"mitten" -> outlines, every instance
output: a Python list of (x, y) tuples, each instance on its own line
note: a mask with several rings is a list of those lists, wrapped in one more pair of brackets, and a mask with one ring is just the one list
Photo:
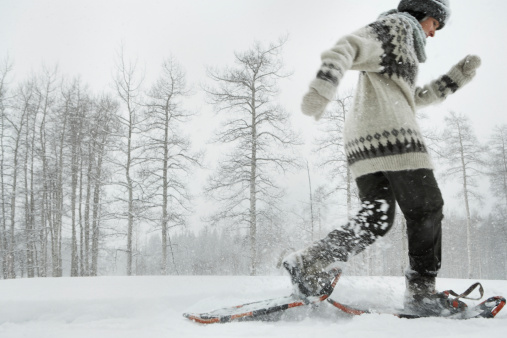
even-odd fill
[(329, 102), (329, 100), (320, 95), (314, 88), (310, 88), (309, 92), (304, 95), (303, 100), (301, 106), (302, 111), (305, 115), (312, 116), (318, 121), (322, 116)]
[(479, 56), (473, 55), (469, 55), (457, 64), (462, 67), (463, 73), (463, 74), (469, 76), (473, 76), (475, 75), (475, 71), (481, 64), (481, 60)]
[(476, 69), (481, 65), (481, 60), (479, 56), (473, 55), (468, 55), (457, 64), (449, 71), (448, 76), (460, 87), (466, 84), (472, 80), (476, 73)]

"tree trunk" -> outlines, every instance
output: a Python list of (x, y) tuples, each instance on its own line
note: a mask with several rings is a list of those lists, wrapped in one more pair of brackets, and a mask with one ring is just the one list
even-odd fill
[(92, 150), (92, 145), (93, 141), (90, 141), (90, 144), (88, 148), (88, 156), (87, 181), (85, 206), (84, 217), (84, 275), (89, 277), (90, 273), (90, 216), (91, 210), (90, 206), (91, 202), (91, 194), (93, 182), (92, 175), (93, 164), (94, 160), (94, 156)]
[(469, 198), (466, 167), (465, 160), (465, 156), (463, 147), (463, 143), (460, 132), (460, 149), (462, 169), (463, 187), (464, 202), (465, 204), (467, 221), (466, 228), (467, 235), (468, 269), (468, 278), (472, 278), (473, 263), (472, 258), (472, 248), (471, 237), (472, 239), (471, 230), (471, 215), (469, 203)]
[(162, 189), (162, 220), (161, 224), (162, 228), (162, 254), (161, 271), (162, 275), (167, 275), (168, 271), (167, 257), (168, 237), (168, 159), (169, 126), (169, 122), (170, 118), (168, 109), (166, 107), (165, 112), (164, 139), (163, 146), (164, 151), (163, 158)]
[(309, 167), (308, 160), (307, 162), (307, 172), (309, 184), (309, 191), (310, 211), (310, 215), (311, 235), (311, 240), (313, 243), (314, 239), (314, 221), (313, 202), (312, 189), (310, 172)]
[(1, 197), (1, 213), (2, 217), (1, 222), (1, 231), (2, 229), (1, 237), (0, 248), (4, 253), (2, 261), (2, 272), (3, 278), (7, 278), (8, 274), (8, 256), (7, 223), (7, 205), (6, 207), (7, 198), (5, 188), (5, 173), (4, 162), (5, 154), (4, 139), (4, 135), (5, 121), (3, 112), (2, 111), (1, 120), (0, 150), (1, 154), (0, 161)]
[(75, 277), (79, 276), (78, 261), (77, 235), (76, 222), (77, 193), (78, 177), (78, 154), (77, 145), (73, 145), (72, 149), (71, 176), (71, 269), (70, 273), (71, 277)]
[(95, 180), (93, 202), (92, 230), (92, 241), (91, 254), (92, 256), (90, 274), (92, 276), (97, 276), (98, 270), (99, 238), (100, 232), (99, 225), (100, 197), (101, 180), (102, 164), (102, 155), (99, 151), (97, 166), (96, 171), (97, 172)]
[(255, 91), (253, 91), (252, 96), (252, 140), (251, 157), (250, 188), (250, 252), (251, 260), (250, 275), (255, 276), (257, 272), (257, 266), (256, 262), (257, 250), (256, 245), (257, 247), (257, 226), (256, 195), (256, 167), (257, 163), (256, 158), (256, 154), (257, 150), (256, 146), (257, 138), (256, 124), (255, 101)]

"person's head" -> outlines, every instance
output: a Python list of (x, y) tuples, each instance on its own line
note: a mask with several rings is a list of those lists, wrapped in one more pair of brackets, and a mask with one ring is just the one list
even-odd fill
[(401, 0), (398, 6), (398, 11), (407, 13), (415, 17), (420, 22), (427, 37), (435, 35), (436, 30), (442, 29), (445, 25), (449, 18), (451, 13), (450, 9), (449, 0)]
[(440, 26), (439, 21), (432, 17), (425, 17), (424, 19), (420, 21), (422, 28), (426, 35), (426, 37), (434, 37), (436, 32), (436, 30), (438, 30)]

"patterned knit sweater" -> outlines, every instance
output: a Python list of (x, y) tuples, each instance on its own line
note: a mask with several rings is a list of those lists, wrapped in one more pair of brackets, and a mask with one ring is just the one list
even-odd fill
[(415, 114), (416, 109), (431, 104), (443, 101), (449, 95), (471, 80), (456, 66), (449, 72), (424, 87), (416, 87), (415, 83), (419, 65), (414, 37), (414, 29), (422, 29), (413, 24), (405, 15), (396, 13), (382, 17), (377, 21), (339, 40), (332, 49), (322, 54), (322, 65), (316, 77), (310, 86), (326, 99), (332, 100), (343, 74), (348, 70), (360, 70), (359, 80), (353, 106), (345, 122), (344, 135), (345, 149), (349, 166), (354, 177), (381, 171), (394, 171), (424, 168), (433, 169), (432, 164), (420, 131)]

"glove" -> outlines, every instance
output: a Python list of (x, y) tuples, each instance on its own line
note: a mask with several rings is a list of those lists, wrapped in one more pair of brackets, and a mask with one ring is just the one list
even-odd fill
[(473, 77), (475, 74), (476, 69), (480, 67), (481, 63), (481, 60), (479, 56), (473, 55), (468, 55), (462, 60), (458, 63), (458, 66), (462, 68), (462, 71), (465, 76)]
[(476, 70), (481, 64), (481, 60), (479, 56), (473, 55), (468, 55), (454, 66), (451, 69), (447, 75), (457, 84), (459, 88), (465, 85), (471, 81), (476, 74)]
[(302, 112), (306, 115), (313, 116), (317, 122), (322, 116), (329, 102), (329, 100), (320, 95), (314, 88), (310, 88), (309, 92), (304, 95), (303, 100), (301, 106)]

